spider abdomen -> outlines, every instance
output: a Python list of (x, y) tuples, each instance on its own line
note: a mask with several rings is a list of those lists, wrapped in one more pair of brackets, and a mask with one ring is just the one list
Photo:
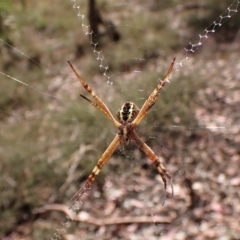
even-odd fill
[(123, 104), (123, 105), (117, 113), (117, 117), (120, 123), (124, 125), (127, 125), (125, 124), (130, 123), (135, 119), (139, 112), (139, 108), (132, 102), (127, 102)]

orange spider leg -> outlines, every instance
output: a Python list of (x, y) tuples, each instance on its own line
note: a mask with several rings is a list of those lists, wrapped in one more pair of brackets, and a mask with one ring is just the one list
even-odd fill
[(86, 191), (90, 189), (95, 180), (103, 167), (109, 159), (119, 144), (121, 139), (119, 135), (117, 135), (98, 161), (96, 165), (89, 176), (88, 177), (85, 183), (72, 198), (71, 201), (73, 201), (73, 202), (69, 209), (71, 209), (74, 205), (81, 197)]
[(89, 102), (95, 107), (102, 111), (114, 124), (117, 127), (119, 127), (121, 124), (117, 121), (116, 120), (111, 113), (107, 107), (103, 102), (96, 94), (91, 88), (81, 77), (77, 72), (71, 63), (68, 61), (69, 64), (71, 68), (80, 82), (83, 86), (93, 97), (96, 101), (96, 103), (92, 102), (91, 100), (87, 98), (82, 95), (80, 96), (82, 97)]
[(137, 117), (133, 120), (132, 124), (135, 128), (137, 126), (148, 113), (149, 111), (153, 106), (157, 100), (158, 96), (159, 96), (159, 92), (164, 86), (168, 80), (170, 76), (171, 72), (172, 73), (175, 60), (175, 58), (174, 58), (170, 66), (166, 75), (162, 81), (161, 81), (148, 98), (145, 102), (140, 111)]
[(139, 147), (153, 163), (156, 167), (164, 183), (165, 195), (164, 199), (163, 204), (164, 205), (166, 197), (167, 183), (167, 179), (165, 178), (168, 178), (170, 183), (173, 197), (174, 193), (172, 182), (172, 178), (171, 175), (170, 175), (162, 164), (157, 156), (147, 144), (143, 142), (136, 132), (134, 130), (132, 133), (132, 139), (136, 142)]

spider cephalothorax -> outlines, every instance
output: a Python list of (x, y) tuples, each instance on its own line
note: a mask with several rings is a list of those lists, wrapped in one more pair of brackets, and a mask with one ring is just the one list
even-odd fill
[(164, 185), (165, 193), (167, 186), (167, 179), (169, 180), (172, 188), (172, 196), (173, 194), (173, 188), (171, 180), (171, 175), (167, 171), (160, 161), (158, 157), (151, 149), (138, 135), (135, 130), (138, 125), (147, 114), (156, 102), (159, 95), (159, 92), (164, 86), (168, 80), (171, 73), (173, 69), (175, 57), (166, 75), (163, 80), (159, 82), (157, 86), (148, 98), (140, 109), (132, 102), (128, 102), (124, 103), (120, 110), (118, 111), (117, 116), (118, 121), (114, 118), (110, 111), (104, 103), (95, 93), (85, 81), (81, 77), (74, 68), (70, 62), (68, 62), (70, 66), (80, 82), (83, 86), (92, 96), (95, 100), (95, 102), (82, 95), (80, 96), (82, 97), (95, 107), (103, 112), (113, 123), (118, 129), (118, 133), (115, 137), (112, 142), (106, 150), (98, 161), (96, 165), (87, 179), (85, 183), (73, 197), (72, 200), (73, 202), (70, 208), (75, 204), (88, 189), (90, 189), (97, 176), (105, 164), (119, 145), (119, 144), (126, 145), (131, 141), (129, 140), (134, 140), (138, 146), (154, 164), (162, 178)]

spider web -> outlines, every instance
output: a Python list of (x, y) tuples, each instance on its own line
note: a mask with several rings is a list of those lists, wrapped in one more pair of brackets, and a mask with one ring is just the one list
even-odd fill
[[(95, 44), (86, 17), (87, 5), (75, 1), (64, 1), (58, 8), (73, 5), (72, 14), (75, 20), (66, 24), (74, 30), (67, 42), (61, 41), (63, 33), (56, 31), (54, 37), (52, 32), (58, 27), (67, 28), (59, 18), (53, 25), (51, 31), (47, 27), (49, 18), (45, 24), (39, 15), (36, 24), (40, 37), (27, 38), (25, 26), (11, 38), (19, 40), (12, 43), (9, 39), (1, 38), (3, 58), (6, 64), (1, 70), (3, 86), (10, 103), (8, 108), (1, 110), (1, 117), (6, 125), (3, 135), (4, 161), (3, 190), (8, 194), (3, 206), (9, 207), (12, 192), (18, 190), (17, 198), (22, 198), (21, 190), (27, 187), (17, 182), (21, 171), (25, 180), (32, 177), (31, 173), (37, 171), (27, 167), (28, 161), (39, 166), (35, 179), (39, 179), (39, 184), (30, 189), (25, 199), (26, 205), (42, 206), (33, 195), (44, 195), (45, 202), (54, 203), (63, 195), (67, 197), (63, 200), (66, 204), (79, 186), (90, 172), (97, 161), (116, 133), (116, 129), (101, 114), (79, 98), (79, 92), (84, 93), (67, 65), (65, 60), (70, 60), (85, 79), (110, 108), (114, 114), (125, 100), (132, 100), (140, 107), (166, 71), (173, 57), (177, 56), (177, 62), (171, 81), (161, 93), (158, 101), (151, 112), (141, 124), (138, 131), (142, 137), (156, 153), (173, 176), (176, 195), (174, 199), (168, 199), (165, 206), (160, 206), (163, 196), (161, 180), (146, 157), (133, 144), (127, 148), (116, 152), (103, 171), (103, 177), (99, 176), (93, 187), (74, 210), (76, 216), (80, 213), (83, 219), (93, 215), (103, 220), (113, 216), (112, 221), (125, 212), (133, 219), (145, 216), (151, 219), (150, 226), (139, 228), (137, 224), (130, 224), (117, 234), (115, 239), (138, 236), (147, 239), (167, 238), (171, 231), (176, 239), (187, 237), (186, 225), (192, 223), (189, 216), (182, 225), (158, 224), (175, 218), (176, 213), (181, 216), (187, 208), (183, 201), (190, 205), (199, 199), (201, 205), (193, 210), (199, 212), (204, 207), (209, 209), (205, 213), (220, 215), (221, 211), (231, 211), (227, 202), (221, 203), (219, 193), (212, 202), (208, 191), (214, 191), (220, 183), (224, 187), (220, 190), (225, 193), (228, 186), (225, 179), (233, 175), (230, 195), (225, 201), (232, 197), (235, 202), (237, 194), (234, 190), (238, 180), (234, 171), (221, 162), (225, 157), (221, 151), (230, 153), (233, 166), (238, 161), (236, 150), (233, 145), (237, 143), (236, 135), (239, 131), (238, 118), (235, 110), (237, 101), (239, 63), (235, 52), (231, 58), (217, 55), (217, 45), (211, 37), (216, 35), (215, 31), (228, 19), (232, 17), (239, 7), (239, 1), (236, 1), (195, 39), (186, 48), (186, 43), (197, 35), (190, 36), (190, 29), (185, 33), (179, 33), (186, 22), (177, 12), (187, 5), (179, 3), (174, 16), (166, 6), (166, 15), (160, 17), (149, 5), (139, 2), (110, 4), (106, 2), (97, 2), (103, 14), (112, 16), (114, 24), (122, 35), (119, 42), (115, 43), (103, 34), (106, 45)], [(92, 236), (90, 232), (96, 231), (95, 237), (114, 239), (111, 234), (117, 226), (91, 228), (83, 222), (78, 227), (82, 239)], [(62, 223), (61, 227), (52, 228), (48, 235), (53, 239), (60, 239), (63, 235), (73, 237), (75, 224), (68, 216)], [(217, 147), (215, 155), (213, 139), (218, 137), (233, 142), (230, 146)], [(220, 164), (220, 172), (204, 162), (199, 164), (194, 172), (195, 159), (204, 159), (210, 156), (213, 166)], [(22, 162), (24, 167), (19, 169), (15, 175), (11, 174), (11, 166), (4, 164), (10, 159), (12, 164)], [(11, 14), (12, 19), (7, 19), (7, 26), (15, 26), (18, 30), (16, 15)], [(178, 38), (183, 42), (181, 49), (174, 50), (173, 37)], [(204, 83), (203, 79), (215, 79), (216, 72), (221, 72), (218, 83)], [(48, 218), (54, 222), (64, 218), (57, 213)], [(21, 21), (27, 21), (33, 11), (32, 6)], [(46, 16), (53, 10), (48, 7), (41, 10)], [(222, 44), (226, 52), (235, 45)], [(214, 152), (207, 155), (204, 151), (208, 146)], [(55, 182), (49, 184), (43, 178), (47, 179), (56, 178)], [(36, 39), (45, 41), (40, 46), (36, 44)], [(22, 44), (20, 40), (29, 42), (29, 48)], [(46, 164), (53, 170), (46, 174)], [(207, 10), (203, 8), (198, 14), (206, 14)], [(24, 95), (28, 96), (29, 102), (24, 102)], [(211, 181), (215, 182), (209, 186), (204, 181)], [(34, 226), (37, 235), (40, 227)], [(184, 210), (177, 213), (176, 207)], [(5, 85), (9, 78), (11, 85)], [(30, 214), (25, 210), (26, 219)], [(14, 58), (14, 66), (7, 65), (12, 63)], [(68, 48), (67, 44), (76, 46)], [(212, 234), (207, 225), (206, 230)], [(37, 49), (40, 51), (40, 62)], [(218, 110), (225, 104), (221, 112)], [(224, 175), (224, 167), (228, 171)], [(168, 16), (168, 22), (163, 23)], [(154, 8), (160, 7), (155, 3)], [(233, 229), (232, 236), (236, 234)], [(199, 100), (204, 100), (200, 105)], [(37, 224), (42, 224), (40, 219)], [(222, 235), (226, 235), (223, 229)]]

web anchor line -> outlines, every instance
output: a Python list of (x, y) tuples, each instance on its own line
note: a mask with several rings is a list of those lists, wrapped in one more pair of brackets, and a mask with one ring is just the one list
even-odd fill
[(206, 28), (205, 29), (201, 35), (200, 33), (196, 41), (197, 42), (191, 42), (191, 40), (186, 48), (184, 48), (185, 54), (185, 59), (184, 59), (178, 64), (182, 67), (183, 64), (182, 64), (184, 60), (186, 60), (189, 58), (189, 54), (193, 54), (203, 43), (208, 37), (210, 34), (215, 33), (217, 29), (218, 29), (229, 19), (235, 14), (238, 12), (240, 5), (240, 0), (235, 0), (224, 12), (223, 14), (222, 14), (215, 20)]
[(109, 84), (113, 84), (112, 83), (110, 80), (110, 75), (108, 75), (109, 71), (109, 67), (105, 60), (103, 53), (101, 49), (98, 50), (99, 42), (94, 42), (93, 37), (93, 35), (96, 35), (91, 29), (89, 24), (85, 24), (85, 15), (81, 13), (81, 9), (80, 4), (78, 4), (77, 5), (76, 0), (70, 0), (74, 3), (73, 5), (73, 9), (75, 9), (78, 11), (77, 15), (81, 20), (81, 26), (86, 29), (85, 35), (89, 35), (90, 36), (90, 40), (89, 43), (93, 48), (93, 53), (96, 57), (96, 60), (100, 62), (99, 67), (102, 72), (103, 70), (103, 76), (107, 79), (107, 83)]

